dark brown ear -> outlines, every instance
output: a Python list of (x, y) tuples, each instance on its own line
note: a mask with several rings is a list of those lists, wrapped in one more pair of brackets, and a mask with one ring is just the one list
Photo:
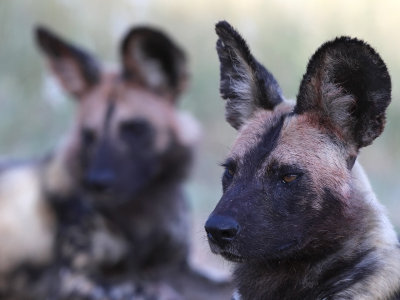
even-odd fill
[(50, 67), (66, 91), (78, 98), (79, 98), (92, 87), (98, 83), (100, 78), (100, 70), (99, 65), (95, 59), (90, 54), (66, 42), (44, 27), (36, 27), (36, 40), (39, 47), (47, 57), (50, 63)]
[(346, 37), (340, 37), (321, 46), (311, 58), (300, 86), (295, 113), (301, 114), (307, 112), (312, 112), (319, 115), (322, 124), (328, 125), (340, 133), (347, 142), (353, 144), (357, 149), (371, 144), (374, 139), (380, 135), (383, 130), (385, 122), (385, 111), (391, 100), (391, 80), (385, 64), (376, 51), (363, 41)]
[(281, 90), (277, 82), (270, 72), (255, 59), (251, 53), (245, 41), (233, 27), (226, 21), (221, 21), (216, 26), (216, 32), (219, 38), (216, 47), (220, 62), (220, 91), (222, 98), (227, 100), (226, 105), (226, 119), (235, 129), (239, 129), (248, 118), (252, 116), (257, 109), (266, 109), (271, 110), (278, 104), (283, 101)]
[(185, 54), (167, 35), (158, 30), (147, 27), (137, 27), (130, 30), (123, 40), (121, 46), (121, 53), (123, 68), (123, 73), (125, 80), (139, 84), (157, 93), (167, 96), (173, 103), (186, 86), (188, 77)]

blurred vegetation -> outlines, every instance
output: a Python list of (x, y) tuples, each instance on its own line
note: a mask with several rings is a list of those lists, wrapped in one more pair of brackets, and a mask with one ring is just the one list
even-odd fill
[(397, 32), (400, 25), (400, 0), (377, 1), (371, 0), (300, 1), (284, 0), (233, 1), (225, 0), (111, 0), (44, 0), (38, 1), (0, 0), (0, 155), (4, 157), (27, 157), (39, 155), (53, 148), (61, 138), (68, 127), (74, 112), (74, 102), (59, 90), (56, 83), (49, 77), (42, 58), (36, 48), (32, 36), (33, 29), (38, 24), (46, 25), (68, 39), (96, 54), (103, 61), (118, 62), (118, 45), (121, 37), (132, 25), (145, 24), (160, 27), (174, 38), (188, 52), (192, 77), (191, 86), (182, 99), (181, 106), (196, 116), (203, 125), (204, 132), (202, 144), (194, 173), (188, 187), (198, 221), (199, 235), (204, 220), (220, 197), (220, 170), (218, 163), (222, 161), (236, 134), (224, 120), (223, 102), (218, 93), (219, 69), (215, 47), (214, 23), (225, 18), (242, 33), (256, 57), (268, 67), (278, 80), (287, 98), (295, 98), (302, 74), (312, 53), (325, 41), (341, 35), (348, 35), (366, 40), (379, 52), (386, 62), (392, 77), (393, 89), (393, 102), (389, 109), (386, 132), (372, 146), (362, 151), (361, 159), (369, 175), (378, 196), (387, 205), (392, 221), (400, 228), (400, 179), (396, 177), (400, 169), (400, 142), (399, 138), (400, 120), (400, 39)]

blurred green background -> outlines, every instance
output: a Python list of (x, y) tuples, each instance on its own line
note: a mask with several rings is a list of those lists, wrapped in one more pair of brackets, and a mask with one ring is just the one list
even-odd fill
[(169, 34), (186, 50), (189, 57), (192, 78), (189, 90), (182, 98), (181, 107), (191, 112), (202, 124), (204, 135), (193, 174), (187, 188), (194, 211), (194, 233), (198, 256), (206, 255), (209, 251), (201, 226), (221, 195), (220, 180), (221, 168), (217, 165), (223, 160), (236, 134), (224, 120), (223, 102), (218, 93), (219, 69), (215, 47), (214, 24), (219, 20), (226, 19), (239, 30), (248, 42), (255, 56), (268, 67), (278, 80), (287, 98), (295, 98), (299, 84), (309, 58), (320, 44), (339, 35), (348, 35), (366, 40), (379, 52), (387, 64), (392, 77), (393, 91), (393, 101), (389, 109), (387, 126), (383, 135), (370, 147), (362, 150), (361, 160), (371, 180), (379, 199), (386, 204), (390, 216), (396, 227), (400, 229), (400, 180), (397, 176), (400, 169), (400, 38), (398, 34), (400, 27), (400, 0), (350, 0), (319, 1), (272, 0), (266, 1), (186, 0), (44, 0), (38, 1), (0, 0), (0, 156), (17, 158), (37, 156), (53, 148), (61, 138), (69, 125), (74, 111), (74, 103), (57, 86), (56, 82), (49, 77), (42, 58), (34, 45), (32, 34), (33, 28), (38, 24), (46, 25), (68, 39), (98, 55), (103, 61), (118, 62), (118, 47), (121, 37), (132, 25), (145, 24), (160, 27)]

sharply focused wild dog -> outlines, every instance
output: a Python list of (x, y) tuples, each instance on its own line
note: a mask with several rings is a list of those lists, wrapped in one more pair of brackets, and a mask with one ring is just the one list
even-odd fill
[[(149, 299), (227, 299), (230, 292), (229, 285), (215, 283), (194, 271), (188, 265), (189, 237), (188, 211), (182, 185), (188, 173), (198, 135), (197, 123), (189, 116), (178, 111), (176, 107), (178, 98), (187, 85), (188, 75), (185, 54), (170, 38), (160, 31), (146, 27), (137, 27), (128, 32), (120, 46), (121, 70), (109, 70), (103, 67), (93, 55), (63, 40), (45, 28), (38, 28), (36, 32), (37, 43), (47, 59), (50, 68), (65, 90), (75, 98), (78, 106), (75, 121), (64, 146), (47, 159), (40, 167), (40, 191), (54, 213), (57, 227), (54, 252), (50, 251), (52, 239), (44, 245), (36, 245), (46, 250), (39, 250), (44, 254), (54, 253), (56, 265), (53, 269), (55, 276), (44, 276), (45, 285), (52, 287), (51, 295), (55, 299), (99, 299), (131, 299), (138, 291), (127, 282), (156, 282), (168, 289), (160, 288), (158, 293), (149, 293)], [(109, 290), (92, 282), (93, 278), (110, 286)], [(178, 294), (170, 298), (164, 293), (166, 289)]]
[(223, 21), (215, 25), (218, 36), (217, 50), (221, 65), (220, 93), (226, 101), (226, 119), (239, 133), (224, 165), (225, 171), (222, 179), (223, 196), (205, 224), (211, 250), (236, 264), (234, 275), (237, 286), (236, 298), (245, 300), (266, 299), (400, 299), (400, 251), (397, 237), (381, 205), (376, 199), (367, 179), (356, 159), (360, 149), (372, 143), (383, 131), (385, 120), (385, 111), (391, 100), (391, 82), (386, 66), (376, 51), (363, 41), (346, 37), (341, 37), (323, 44), (312, 57), (301, 82), (295, 105), (284, 99), (277, 81), (252, 55), (242, 38), (227, 22)]

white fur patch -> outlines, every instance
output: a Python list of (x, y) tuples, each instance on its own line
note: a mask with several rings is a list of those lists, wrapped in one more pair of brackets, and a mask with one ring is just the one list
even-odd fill
[(149, 87), (154, 88), (158, 88), (166, 86), (166, 80), (161, 64), (157, 60), (149, 58), (143, 51), (141, 44), (136, 44), (132, 52), (132, 56), (138, 63), (141, 70), (141, 74), (144, 78)]
[(192, 115), (187, 112), (182, 112), (182, 111), (177, 113), (177, 132), (179, 140), (183, 145), (188, 146), (195, 146), (199, 141), (201, 139), (202, 131), (201, 127), (199, 123)]
[(241, 300), (241, 297), (238, 291), (236, 289), (234, 293), (232, 296), (232, 300)]
[(44, 263), (50, 259), (54, 238), (54, 230), (53, 219), (46, 205), (42, 196), (40, 183), (38, 173), (35, 167), (31, 165), (18, 167), (6, 171), (0, 175), (0, 273), (7, 272), (20, 263), (27, 262), (38, 264)]
[(245, 61), (241, 58), (240, 53), (236, 53), (236, 56), (231, 57), (232, 62), (236, 62), (237, 63), (232, 65), (235, 71), (235, 75), (240, 75), (236, 79), (230, 75), (227, 79), (224, 79), (220, 86), (228, 85), (238, 97), (234, 99), (227, 99), (226, 107), (227, 113), (227, 119), (230, 120), (229, 115), (232, 115), (239, 119), (235, 121), (241, 125), (245, 123), (253, 114), (256, 110), (259, 105), (253, 91), (258, 88), (255, 85), (255, 79), (253, 78), (252, 71)]

